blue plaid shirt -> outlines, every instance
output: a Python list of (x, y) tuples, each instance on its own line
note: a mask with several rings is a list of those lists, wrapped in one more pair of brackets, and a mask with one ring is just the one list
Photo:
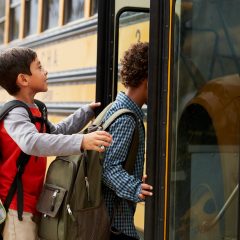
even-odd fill
[[(134, 224), (134, 215), (136, 207), (136, 203), (141, 201), (141, 199), (137, 197), (141, 190), (141, 183), (143, 171), (145, 146), (145, 135), (143, 121), (144, 113), (135, 102), (134, 102), (126, 95), (121, 91), (117, 96), (115, 101), (106, 115), (105, 119), (109, 118), (111, 115), (119, 109), (126, 108), (132, 110), (136, 115), (139, 120), (138, 122), (139, 134), (139, 146), (136, 160), (133, 175), (129, 175), (123, 168), (122, 164), (126, 159), (129, 147), (131, 142), (136, 123), (132, 115), (124, 115), (118, 118), (110, 127), (109, 131), (113, 138), (113, 142), (110, 147), (106, 151), (103, 167), (103, 193), (110, 216), (113, 216), (113, 208), (116, 201), (116, 195), (121, 198), (117, 208), (114, 213), (114, 217), (112, 226), (126, 235), (139, 239)], [(125, 200), (131, 200), (131, 204)]]

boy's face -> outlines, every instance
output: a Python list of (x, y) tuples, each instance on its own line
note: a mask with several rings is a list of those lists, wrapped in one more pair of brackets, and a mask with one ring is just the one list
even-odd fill
[(46, 92), (48, 89), (47, 80), (47, 76), (48, 72), (42, 67), (41, 63), (37, 57), (31, 64), (30, 66), (30, 70), (32, 74), (33, 75), (28, 75), (28, 79), (29, 87), (35, 94), (39, 92)]

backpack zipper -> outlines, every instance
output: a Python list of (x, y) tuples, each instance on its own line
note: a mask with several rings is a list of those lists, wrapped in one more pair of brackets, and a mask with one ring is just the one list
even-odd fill
[(73, 214), (69, 204), (67, 204), (67, 211), (69, 215), (73, 222), (77, 221), (76, 220)]

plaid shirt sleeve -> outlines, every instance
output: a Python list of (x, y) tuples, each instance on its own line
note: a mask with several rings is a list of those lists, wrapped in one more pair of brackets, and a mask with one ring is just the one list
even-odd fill
[(141, 179), (136, 179), (133, 175), (129, 175), (123, 168), (123, 162), (125, 161), (132, 138), (134, 130), (136, 123), (132, 116), (124, 115), (119, 118), (111, 125), (109, 133), (112, 134), (113, 142), (110, 147), (106, 151), (105, 158), (103, 166), (103, 180), (104, 184), (114, 191), (119, 197), (135, 202), (139, 202), (141, 200), (137, 197), (141, 189)]

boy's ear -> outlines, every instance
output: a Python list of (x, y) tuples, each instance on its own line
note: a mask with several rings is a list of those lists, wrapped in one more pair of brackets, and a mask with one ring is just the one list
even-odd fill
[(28, 86), (28, 81), (25, 74), (18, 74), (16, 82), (16, 83), (19, 87), (23, 86), (21, 87)]

